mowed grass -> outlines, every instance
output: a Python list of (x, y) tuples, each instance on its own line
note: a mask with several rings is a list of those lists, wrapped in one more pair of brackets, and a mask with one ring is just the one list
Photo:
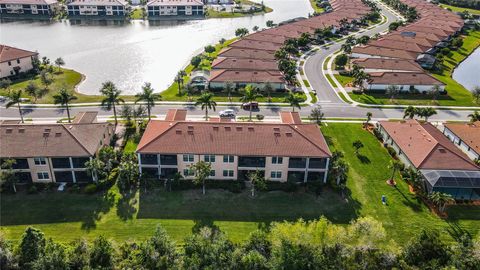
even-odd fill
[(458, 7), (445, 4), (439, 4), (441, 7), (450, 9), (451, 11), (456, 12), (462, 12), (467, 11), (471, 14), (476, 15), (480, 15), (480, 10), (468, 8)]
[(354, 78), (350, 76), (347, 76), (339, 74), (334, 74), (334, 76), (340, 84), (344, 87), (348, 84), (352, 82), (353, 82)]
[[(351, 194), (349, 200), (358, 211), (358, 216), (371, 216), (382, 222), (390, 237), (400, 243), (404, 243), (422, 229), (436, 229), (441, 231), (443, 237), (447, 240), (452, 240), (450, 233), (466, 230), (476, 236), (480, 228), (480, 206), (456, 206), (448, 209), (450, 219), (444, 220), (431, 213), (426, 205), (409, 193), (408, 186), (400, 177), (398, 173), (395, 177), (397, 184), (397, 189), (386, 184), (386, 180), (391, 177), (392, 172), (389, 168), (391, 158), (378, 140), (370, 133), (364, 130), (360, 124), (351, 124), (329, 123), (322, 130), (328, 141), (332, 142), (331, 148), (342, 151), (350, 167), (347, 186)], [(366, 146), (360, 149), (360, 157), (355, 156), (352, 144), (355, 140), (359, 140)], [(381, 195), (387, 196), (388, 205), (381, 205)]]
[(453, 106), (479, 106), (475, 102), (472, 93), (452, 78), (452, 74), (456, 66), (471, 54), (476, 48), (480, 46), (480, 31), (470, 31), (468, 35), (464, 37), (464, 42), (462, 47), (457, 50), (452, 50), (449, 55), (444, 58), (443, 65), (443, 69), (441, 73), (435, 73), (431, 74), (446, 85), (447, 95), (440, 95), (437, 101), (432, 101), (432, 97), (429, 95), (417, 94), (405, 94), (397, 95), (394, 100), (391, 100), (389, 96), (382, 94), (369, 93), (359, 94), (350, 93), (351, 98), (359, 102), (369, 104), (377, 104), (381, 105), (386, 104), (411, 105), (430, 105)]
[[(299, 218), (314, 219), (323, 215), (336, 224), (345, 224), (361, 216), (372, 216), (383, 222), (390, 237), (399, 243), (404, 243), (412, 236), (423, 228), (441, 230), (445, 240), (451, 240), (450, 233), (465, 230), (477, 235), (480, 225), (480, 207), (455, 206), (448, 208), (450, 219), (443, 220), (432, 214), (426, 206), (409, 193), (407, 185), (396, 176), (398, 190), (389, 186), (384, 182), (392, 175), (388, 165), (391, 159), (385, 150), (373, 135), (362, 129), (360, 124), (349, 124), (331, 123), (321, 128), (327, 139), (333, 143), (331, 147), (343, 151), (350, 166), (347, 194), (345, 200), (337, 193), (326, 187), (318, 197), (301, 189), (293, 194), (278, 191), (261, 193), (253, 199), (248, 190), (238, 194), (220, 190), (208, 190), (204, 197), (199, 190), (167, 192), (158, 190), (148, 192), (138, 191), (128, 198), (123, 198), (116, 187), (111, 188), (107, 193), (90, 195), (70, 193), (46, 192), (33, 195), (29, 195), (22, 191), (15, 195), (2, 194), (0, 219), (1, 229), (10, 239), (18, 240), (27, 226), (32, 225), (43, 230), (47, 236), (65, 242), (80, 237), (91, 239), (102, 234), (117, 241), (140, 239), (145, 239), (152, 234), (157, 224), (161, 224), (174, 239), (180, 243), (197, 228), (206, 225), (214, 225), (226, 232), (229, 238), (236, 242), (246, 239), (254, 229), (267, 227), (272, 221), (295, 220)], [(355, 154), (351, 143), (358, 138), (366, 146), (360, 150), (363, 162)], [(381, 205), (381, 195), (387, 195), (388, 205)]]

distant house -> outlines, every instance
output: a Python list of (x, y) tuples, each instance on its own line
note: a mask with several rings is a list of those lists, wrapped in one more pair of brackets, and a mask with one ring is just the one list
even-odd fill
[(364, 72), (369, 73), (394, 72), (422, 72), (423, 70), (418, 64), (411, 60), (399, 59), (370, 58), (361, 58), (359, 59), (352, 59), (351, 62), (352, 65), (356, 65), (364, 69)]
[(27, 124), (13, 123), (6, 121), (0, 123), (0, 160), (12, 159), (16, 161), (13, 167), (16, 174), (21, 182), (64, 182), (68, 183), (91, 182), (95, 180), (88, 174), (85, 168), (85, 163), (97, 154), (100, 148), (109, 144), (115, 130), (111, 123), (96, 123), (96, 112), (84, 112), (77, 115), (72, 123), (64, 124)]
[(235, 3), (233, 0), (203, 0), (204, 4), (213, 5), (231, 5)]
[(142, 175), (148, 175), (161, 179), (170, 178), (178, 172), (186, 179), (193, 179), (193, 175), (190, 166), (201, 160), (211, 164), (210, 179), (219, 180), (247, 180), (247, 174), (258, 170), (269, 180), (282, 182), (289, 181), (301, 183), (313, 181), (325, 182), (327, 178), (327, 170), (331, 154), (323, 136), (317, 124), (303, 124), (298, 113), (281, 112), (282, 123), (261, 123), (209, 121), (186, 121), (187, 110), (169, 110), (165, 120), (153, 120), (149, 122), (137, 148), (138, 159)]
[(42, 16), (46, 16), (48, 17), (53, 15), (58, 6), (57, 0), (0, 0), (0, 16), (2, 17), (10, 15), (21, 15)]
[(127, 15), (128, 2), (123, 0), (73, 0), (67, 4), (67, 10), (69, 16), (88, 16), (111, 17), (122, 17)]
[(417, 56), (416, 61), (421, 67), (427, 69), (431, 69), (434, 67), (436, 60), (435, 56), (428, 54), (421, 54)]
[(435, 191), (447, 193), (451, 195), (456, 199), (467, 200), (480, 200), (480, 168), (473, 163), (468, 156), (459, 149), (439, 130), (430, 123), (421, 123), (415, 120), (409, 120), (400, 122), (382, 121), (378, 123), (379, 130), (382, 135), (384, 143), (391, 146), (396, 152), (400, 160), (408, 167), (414, 168), (420, 172), (423, 177), (426, 190), (428, 193)]
[(147, 12), (149, 18), (162, 17), (177, 16), (204, 17), (204, 3), (200, 0), (150, 0), (147, 4)]
[(38, 57), (38, 53), (9, 46), (0, 44), (0, 78), (19, 75), (19, 74), (28, 72), (33, 69), (33, 63), (34, 59)]
[(444, 125), (443, 133), (458, 147), (473, 160), (480, 159), (480, 121), (477, 121), (473, 123), (448, 123)]
[(370, 81), (365, 81), (364, 88), (369, 91), (385, 91), (390, 85), (394, 85), (398, 86), (400, 91), (407, 92), (416, 91), (422, 93), (426, 93), (431, 92), (434, 86), (439, 86), (440, 91), (444, 91), (445, 87), (443, 83), (431, 76), (425, 73), (417, 72), (382, 72), (380, 73), (370, 73)]
[(234, 84), (236, 88), (242, 88), (249, 84), (255, 87), (263, 88), (267, 82), (270, 84), (275, 91), (280, 91), (285, 89), (285, 81), (282, 74), (278, 71), (260, 70), (234, 70), (216, 69), (211, 71), (209, 82), (209, 88), (213, 90), (224, 89), (227, 82), (230, 82)]

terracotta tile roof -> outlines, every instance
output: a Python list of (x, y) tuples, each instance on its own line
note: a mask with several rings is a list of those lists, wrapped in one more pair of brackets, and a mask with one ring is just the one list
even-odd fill
[(238, 122), (201, 122), (152, 120), (149, 123), (137, 148), (138, 153), (190, 154), (205, 154), (251, 156), (276, 156), (299, 157), (315, 157), (324, 158), (332, 156), (323, 136), (317, 125), (313, 124), (256, 123)]
[(417, 169), (455, 170), (480, 170), (472, 161), (434, 126), (429, 123), (422, 124), (415, 120), (409, 120), (402, 122), (395, 122), (383, 121), (379, 122), (396, 144)]
[(404, 51), (404, 50), (393, 49), (374, 46), (367, 45), (365, 46), (359, 46), (355, 47), (352, 49), (352, 53), (364, 54), (368, 55), (385, 57), (394, 58), (407, 59), (411, 60), (415, 60), (417, 56), (417, 53)]
[(256, 59), (275, 60), (274, 53), (269, 51), (259, 50), (246, 49), (236, 48), (225, 48), (219, 53), (218, 57), (235, 58), (243, 58)]
[(181, 109), (169, 109), (167, 112), (165, 119), (167, 121), (179, 121), (186, 120), (187, 110)]
[(281, 111), (280, 113), (281, 121), (282, 123), (289, 124), (301, 124), (302, 122), (302, 121), (298, 112)]
[(283, 44), (274, 43), (266, 41), (260, 41), (243, 39), (234, 42), (229, 45), (229, 47), (236, 48), (248, 49), (259, 50), (263, 50), (270, 51), (274, 52), (278, 50)]
[(422, 53), (425, 52), (431, 48), (431, 46), (424, 46), (417, 44), (413, 42), (409, 42), (396, 40), (385, 39), (381, 38), (382, 39), (374, 40), (371, 42), (369, 42), (369, 45), (374, 46), (380, 47), (387, 48), (402, 50), (410, 52), (418, 53)]
[(87, 123), (91, 123), (95, 122), (97, 118), (98, 112), (94, 111), (89, 111), (87, 112), (81, 112), (76, 115), (72, 121), (72, 123), (83, 123), (83, 124)]
[(395, 59), (373, 58), (363, 58), (359, 59), (351, 59), (352, 64), (355, 64), (366, 69), (394, 70), (408, 71), (415, 72), (422, 72), (423, 70), (417, 63), (411, 60)]
[(252, 70), (230, 70), (216, 69), (212, 71), (208, 82), (224, 82), (247, 83), (258, 83), (262, 82), (279, 83), (285, 83), (282, 74), (278, 71)]
[(296, 30), (294, 31), (284, 29), (277, 27), (273, 28), (272, 28), (262, 31), (262, 33), (270, 35), (276, 35), (284, 37), (287, 39), (290, 38), (296, 38), (300, 37), (301, 34), (302, 33)]
[(430, 33), (434, 34), (438, 36), (442, 39), (447, 38), (450, 33), (445, 32), (444, 30), (432, 27), (418, 26), (414, 24), (411, 24), (406, 26), (398, 28), (398, 31), (404, 31), (417, 32)]
[(0, 138), (2, 146), (0, 152), (0, 157), (56, 157), (79, 156), (93, 156), (100, 146), (100, 141), (105, 142), (104, 135), (109, 128), (113, 135), (113, 125), (109, 123), (101, 123), (73, 124), (32, 124), (0, 125)]
[(445, 124), (446, 129), (447, 128), (456, 135), (466, 144), (474, 151), (480, 155), (480, 121), (472, 123), (449, 123)]
[(0, 45), (0, 63), (6, 62), (22, 58), (37, 56), (39, 54), (38, 53), (26, 50), (16, 48), (5, 45)]
[(396, 41), (413, 43), (430, 48), (431, 48), (436, 45), (437, 42), (438, 44), (438, 36), (433, 39), (428, 39), (424, 37), (419, 37), (415, 36), (415, 37), (402, 36), (400, 33), (394, 32), (394, 34), (389, 34), (382, 37), (382, 39)]
[(285, 40), (287, 40), (287, 37), (283, 36), (275, 35), (268, 34), (263, 31), (259, 32), (257, 32), (244, 37), (243, 39), (249, 40), (268, 41), (273, 43), (284, 44)]
[(383, 72), (381, 73), (370, 73), (371, 79), (371, 84), (382, 84), (403, 85), (444, 85), (443, 83), (436, 79), (434, 77), (422, 72)]
[[(441, 37), (432, 33), (418, 32), (414, 32), (414, 31), (410, 33), (414, 33), (416, 38), (423, 38), (433, 42), (436, 44), (437, 43), (442, 39)], [(404, 31), (397, 31), (393, 32), (388, 36), (401, 35), (403, 34), (401, 33), (406, 33), (410, 31), (406, 30)]]
[(243, 58), (229, 58), (217, 57), (212, 63), (212, 69), (218, 69), (241, 70), (265, 70), (278, 71), (278, 65), (276, 61), (270, 60), (253, 59)]

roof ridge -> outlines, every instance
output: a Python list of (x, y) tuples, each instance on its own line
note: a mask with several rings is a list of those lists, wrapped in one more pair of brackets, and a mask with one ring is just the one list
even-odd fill
[(95, 153), (91, 153), (80, 141), (64, 124), (59, 125), (62, 126), (74, 139), (88, 154), (92, 155)]
[[(156, 140), (162, 136), (169, 130), (175, 126), (176, 126), (178, 122), (182, 122), (180, 121), (170, 121), (160, 120), (163, 122), (168, 122), (173, 123), (170, 127), (165, 130), (153, 138), (147, 143), (145, 144), (140, 148), (136, 149), (137, 152), (141, 150), (152, 143)], [(146, 129), (144, 133), (147, 131)]]
[[(326, 153), (324, 149), (323, 149), (318, 145), (314, 142), (307, 136), (301, 132), (300, 131), (300, 130), (293, 127), (291, 126), (294, 125), (299, 125), (297, 124), (286, 124), (291, 127), (290, 128), (294, 130), (308, 141), (312, 144), (318, 149), (326, 155), (329, 155), (329, 153)], [(323, 135), (322, 138), (324, 139)], [(312, 125), (314, 124), (309, 124)], [(328, 146), (327, 147), (328, 149)]]

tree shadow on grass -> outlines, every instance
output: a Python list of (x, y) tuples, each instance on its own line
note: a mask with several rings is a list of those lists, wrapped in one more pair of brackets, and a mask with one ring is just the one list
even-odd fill
[(137, 212), (138, 211), (137, 206), (137, 201), (136, 194), (139, 188), (135, 188), (122, 193), (122, 196), (118, 201), (116, 205), (117, 209), (117, 214), (120, 218), (120, 219), (124, 221), (132, 219)]
[(359, 153), (356, 155), (360, 162), (364, 164), (370, 164), (371, 162), (371, 160), (366, 156)]
[(467, 235), (471, 236), (470, 232), (469, 232), (460, 226), (457, 221), (447, 221), (447, 223), (449, 227), (446, 229), (450, 236), (457, 241), (459, 241), (463, 235), (467, 234)]
[(115, 200), (115, 195), (112, 193), (107, 191), (102, 197), (102, 199), (96, 207), (90, 214), (86, 215), (81, 225), (81, 229), (87, 231), (87, 232), (91, 230), (96, 228), (96, 222), (100, 220), (101, 216), (106, 213), (114, 206)]
[(402, 202), (404, 205), (409, 207), (415, 212), (420, 212), (421, 210), (421, 206), (418, 200), (415, 202), (410, 199), (413, 199), (408, 197), (397, 187), (395, 187), (395, 189), (404, 199)]

